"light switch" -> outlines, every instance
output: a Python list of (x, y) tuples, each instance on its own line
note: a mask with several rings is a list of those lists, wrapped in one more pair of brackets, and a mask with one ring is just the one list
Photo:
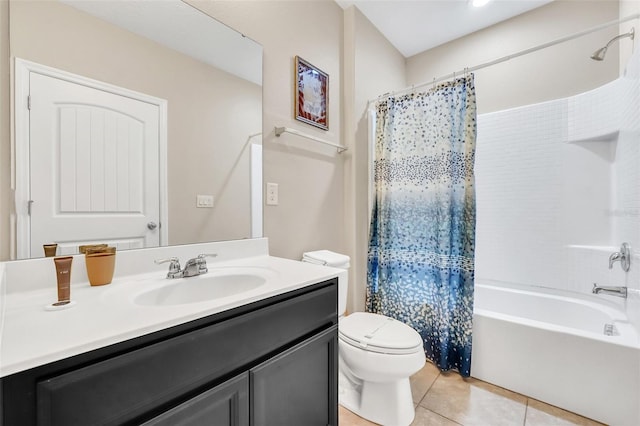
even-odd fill
[(196, 207), (199, 208), (213, 208), (214, 203), (214, 199), (213, 195), (197, 195)]
[(278, 184), (276, 183), (267, 183), (266, 196), (266, 204), (269, 205), (278, 205)]

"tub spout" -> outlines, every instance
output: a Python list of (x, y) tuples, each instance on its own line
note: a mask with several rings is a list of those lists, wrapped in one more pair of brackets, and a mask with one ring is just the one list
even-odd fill
[(602, 293), (606, 294), (620, 297), (627, 298), (627, 287), (621, 286), (598, 286), (595, 282), (592, 289), (592, 293), (597, 294)]
[(609, 269), (613, 269), (613, 265), (616, 261), (620, 261), (621, 267), (625, 272), (629, 271), (630, 267), (630, 263), (631, 257), (630, 249), (628, 243), (622, 243), (621, 247), (619, 252), (612, 253), (609, 257)]

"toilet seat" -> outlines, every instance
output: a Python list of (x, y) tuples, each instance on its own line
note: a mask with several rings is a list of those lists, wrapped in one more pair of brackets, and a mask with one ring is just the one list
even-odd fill
[(423, 344), (421, 336), (411, 327), (392, 318), (377, 314), (360, 312), (356, 312), (346, 317), (342, 318), (339, 324), (339, 338), (344, 342), (355, 347), (366, 351), (385, 354), (411, 354), (422, 350)]

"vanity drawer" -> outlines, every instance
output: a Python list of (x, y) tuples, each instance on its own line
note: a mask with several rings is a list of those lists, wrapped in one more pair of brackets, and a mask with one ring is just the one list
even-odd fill
[(96, 424), (113, 425), (129, 422), (163, 406), (178, 401), (183, 394), (214, 384), (221, 377), (242, 369), (247, 369), (265, 357), (307, 335), (335, 324), (337, 309), (337, 289), (335, 284), (195, 330), (55, 377), (37, 382), (37, 425), (62, 425), (67, 426)]

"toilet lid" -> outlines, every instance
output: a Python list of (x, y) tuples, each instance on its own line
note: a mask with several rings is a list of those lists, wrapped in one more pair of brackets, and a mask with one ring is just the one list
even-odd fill
[(414, 329), (401, 322), (386, 316), (370, 313), (357, 312), (342, 318), (339, 324), (339, 337), (345, 342), (362, 349), (373, 352), (393, 354), (407, 354), (416, 352), (423, 347), (422, 338)]

